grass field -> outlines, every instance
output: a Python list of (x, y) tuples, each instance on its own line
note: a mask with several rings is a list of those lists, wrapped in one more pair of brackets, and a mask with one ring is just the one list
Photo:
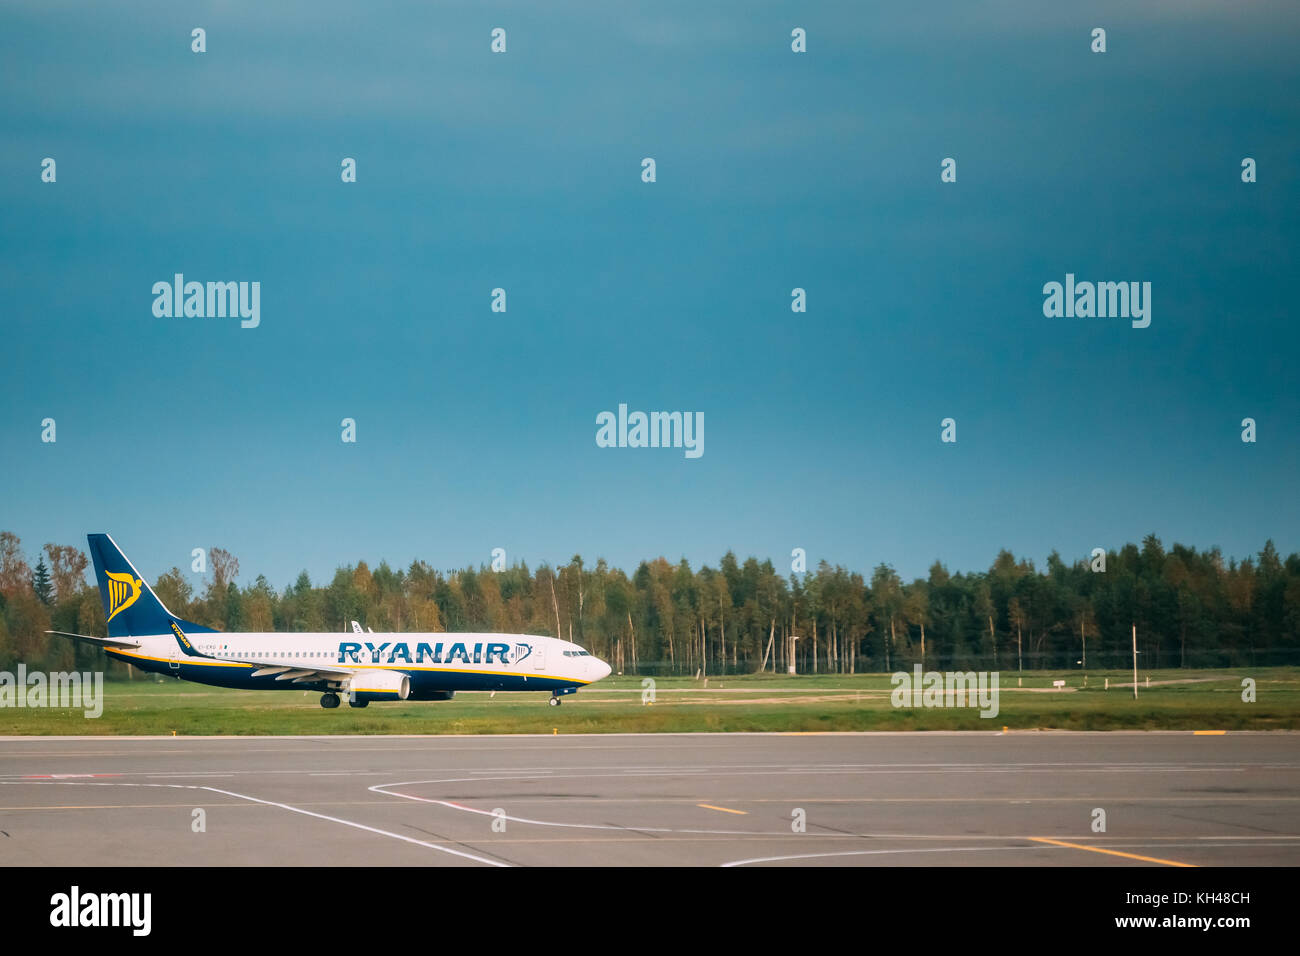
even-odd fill
[[(644, 703), (641, 678), (613, 677), (566, 699), (562, 707), (548, 707), (546, 693), (459, 692), (453, 702), (375, 703), (364, 709), (322, 710), (317, 693), (236, 691), (150, 677), (105, 684), (102, 717), (88, 720), (80, 710), (0, 708), (0, 735), (89, 735), (174, 734), (253, 735), (345, 733), (461, 734), (721, 731), (1002, 730), (1059, 729), (1250, 730), (1300, 729), (1300, 667), (1214, 670), (1164, 670), (1140, 675), (1138, 700), (1133, 699), (1130, 674), (1119, 671), (1088, 673), (1086, 689), (1080, 673), (1025, 672), (1018, 688), (1015, 672), (1002, 672), (997, 717), (988, 720), (971, 708), (896, 708), (891, 705), (889, 675), (748, 675), (698, 681), (687, 678), (658, 678), (653, 703)], [(1256, 703), (1242, 702), (1242, 679), (1256, 680)], [(1067, 687), (1054, 690), (1053, 680), (1065, 679)]]

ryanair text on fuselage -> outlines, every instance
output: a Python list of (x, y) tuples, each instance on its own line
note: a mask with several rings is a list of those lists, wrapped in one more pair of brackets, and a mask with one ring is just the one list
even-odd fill
[(343, 641), (338, 646), (337, 663), (390, 662), (445, 664), (460, 662), (468, 664), (499, 664), (506, 665), (520, 661), (531, 652), (531, 644), (514, 644), (493, 642), (417, 643), (413, 655), (409, 642), (388, 642), (380, 644)]

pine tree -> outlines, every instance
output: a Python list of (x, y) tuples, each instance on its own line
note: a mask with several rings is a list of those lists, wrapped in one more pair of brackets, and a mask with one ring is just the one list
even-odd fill
[(32, 585), (35, 594), (42, 603), (48, 606), (53, 602), (54, 596), (48, 569), (42, 558), (38, 564), (33, 576)]

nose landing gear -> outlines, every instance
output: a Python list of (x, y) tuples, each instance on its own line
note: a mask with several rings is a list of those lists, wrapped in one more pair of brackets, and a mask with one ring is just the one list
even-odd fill
[(550, 706), (559, 706), (562, 702), (560, 696), (552, 696), (548, 702)]

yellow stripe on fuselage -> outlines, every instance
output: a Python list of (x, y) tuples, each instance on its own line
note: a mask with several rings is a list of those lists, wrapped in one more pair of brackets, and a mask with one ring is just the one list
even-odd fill
[(239, 662), (213, 661), (212, 660), (192, 661), (187, 658), (164, 658), (118, 649), (112, 649), (106, 648), (107, 653), (128, 657), (165, 663), (175, 662), (180, 663), (191, 663), (203, 666), (246, 667), (258, 666)]

